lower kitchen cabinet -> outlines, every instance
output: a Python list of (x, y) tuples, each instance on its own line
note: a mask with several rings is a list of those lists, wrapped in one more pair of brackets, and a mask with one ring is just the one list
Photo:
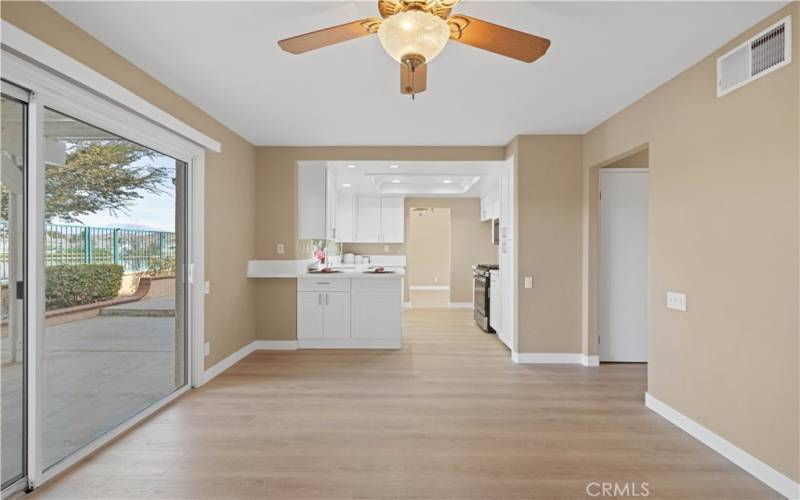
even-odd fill
[(400, 348), (402, 344), (401, 311), (402, 280), (397, 276), (384, 278), (347, 278), (319, 279), (299, 278), (297, 297), (297, 336), (299, 348)]
[(402, 293), (400, 280), (361, 280), (353, 283), (352, 294), (353, 301), (352, 310), (352, 337), (365, 339), (376, 338), (384, 338), (389, 339), (401, 337), (401, 305), (400, 294)]
[(338, 339), (350, 337), (350, 292), (334, 292), (322, 291), (318, 292), (302, 291), (298, 293), (297, 324), (297, 333), (298, 339)]

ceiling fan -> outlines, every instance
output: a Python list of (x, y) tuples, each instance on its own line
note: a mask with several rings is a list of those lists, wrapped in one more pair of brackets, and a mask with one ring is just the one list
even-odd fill
[(451, 10), (460, 0), (378, 0), (378, 8), (381, 18), (367, 18), (285, 39), (277, 42), (282, 49), (293, 54), (298, 54), (368, 35), (376, 34), (387, 53), (401, 64), (401, 93), (414, 95), (427, 89), (427, 66), (442, 50), (449, 40), (479, 48), (525, 62), (530, 63), (544, 55), (550, 46), (550, 40), (460, 14), (451, 15)]

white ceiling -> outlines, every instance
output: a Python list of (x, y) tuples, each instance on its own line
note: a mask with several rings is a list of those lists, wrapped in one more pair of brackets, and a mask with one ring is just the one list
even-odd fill
[(360, 195), (399, 195), (421, 197), (480, 197), (484, 191), (493, 187), (498, 181), (498, 176), (506, 165), (504, 162), (475, 162), (459, 161), (437, 162), (409, 161), (399, 162), (361, 161), (330, 161), (325, 163), (333, 176), (339, 192), (349, 192)]
[(48, 2), (57, 11), (256, 145), (502, 145), (518, 134), (583, 133), (696, 62), (787, 2), (508, 2), (464, 1), (455, 11), (552, 39), (550, 51), (539, 61), (528, 64), (451, 42), (428, 69), (428, 90), (413, 101), (399, 92), (399, 66), (383, 51), (376, 37), (366, 37), (301, 55), (292, 55), (279, 50), (276, 40), (361, 18), (377, 16), (375, 2), (80, 2)]

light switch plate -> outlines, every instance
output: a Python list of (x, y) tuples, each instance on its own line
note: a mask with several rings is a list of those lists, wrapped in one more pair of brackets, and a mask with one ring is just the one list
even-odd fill
[(204, 355), (207, 356), (210, 354), (210, 342), (206, 342), (204, 345)]
[(668, 291), (667, 294), (667, 308), (670, 309), (682, 311), (686, 312), (687, 308), (687, 299), (686, 294)]
[(533, 284), (533, 277), (529, 276), (526, 276), (524, 279), (524, 287), (528, 289), (532, 288)]
[(204, 284), (204, 292), (206, 295), (210, 294), (210, 281), (205, 281)]
[(283, 255), (285, 252), (285, 247), (283, 243), (278, 243), (276, 246), (276, 251), (278, 255)]

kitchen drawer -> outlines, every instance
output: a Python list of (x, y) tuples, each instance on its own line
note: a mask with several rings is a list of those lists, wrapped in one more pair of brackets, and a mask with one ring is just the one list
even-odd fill
[(333, 278), (327, 278), (323, 276), (318, 277), (308, 278), (298, 278), (297, 288), (298, 292), (305, 291), (329, 292), (342, 291), (346, 292), (350, 290), (350, 279), (337, 277)]
[(397, 278), (382, 278), (360, 279), (353, 279), (353, 292), (401, 292), (401, 279)]

